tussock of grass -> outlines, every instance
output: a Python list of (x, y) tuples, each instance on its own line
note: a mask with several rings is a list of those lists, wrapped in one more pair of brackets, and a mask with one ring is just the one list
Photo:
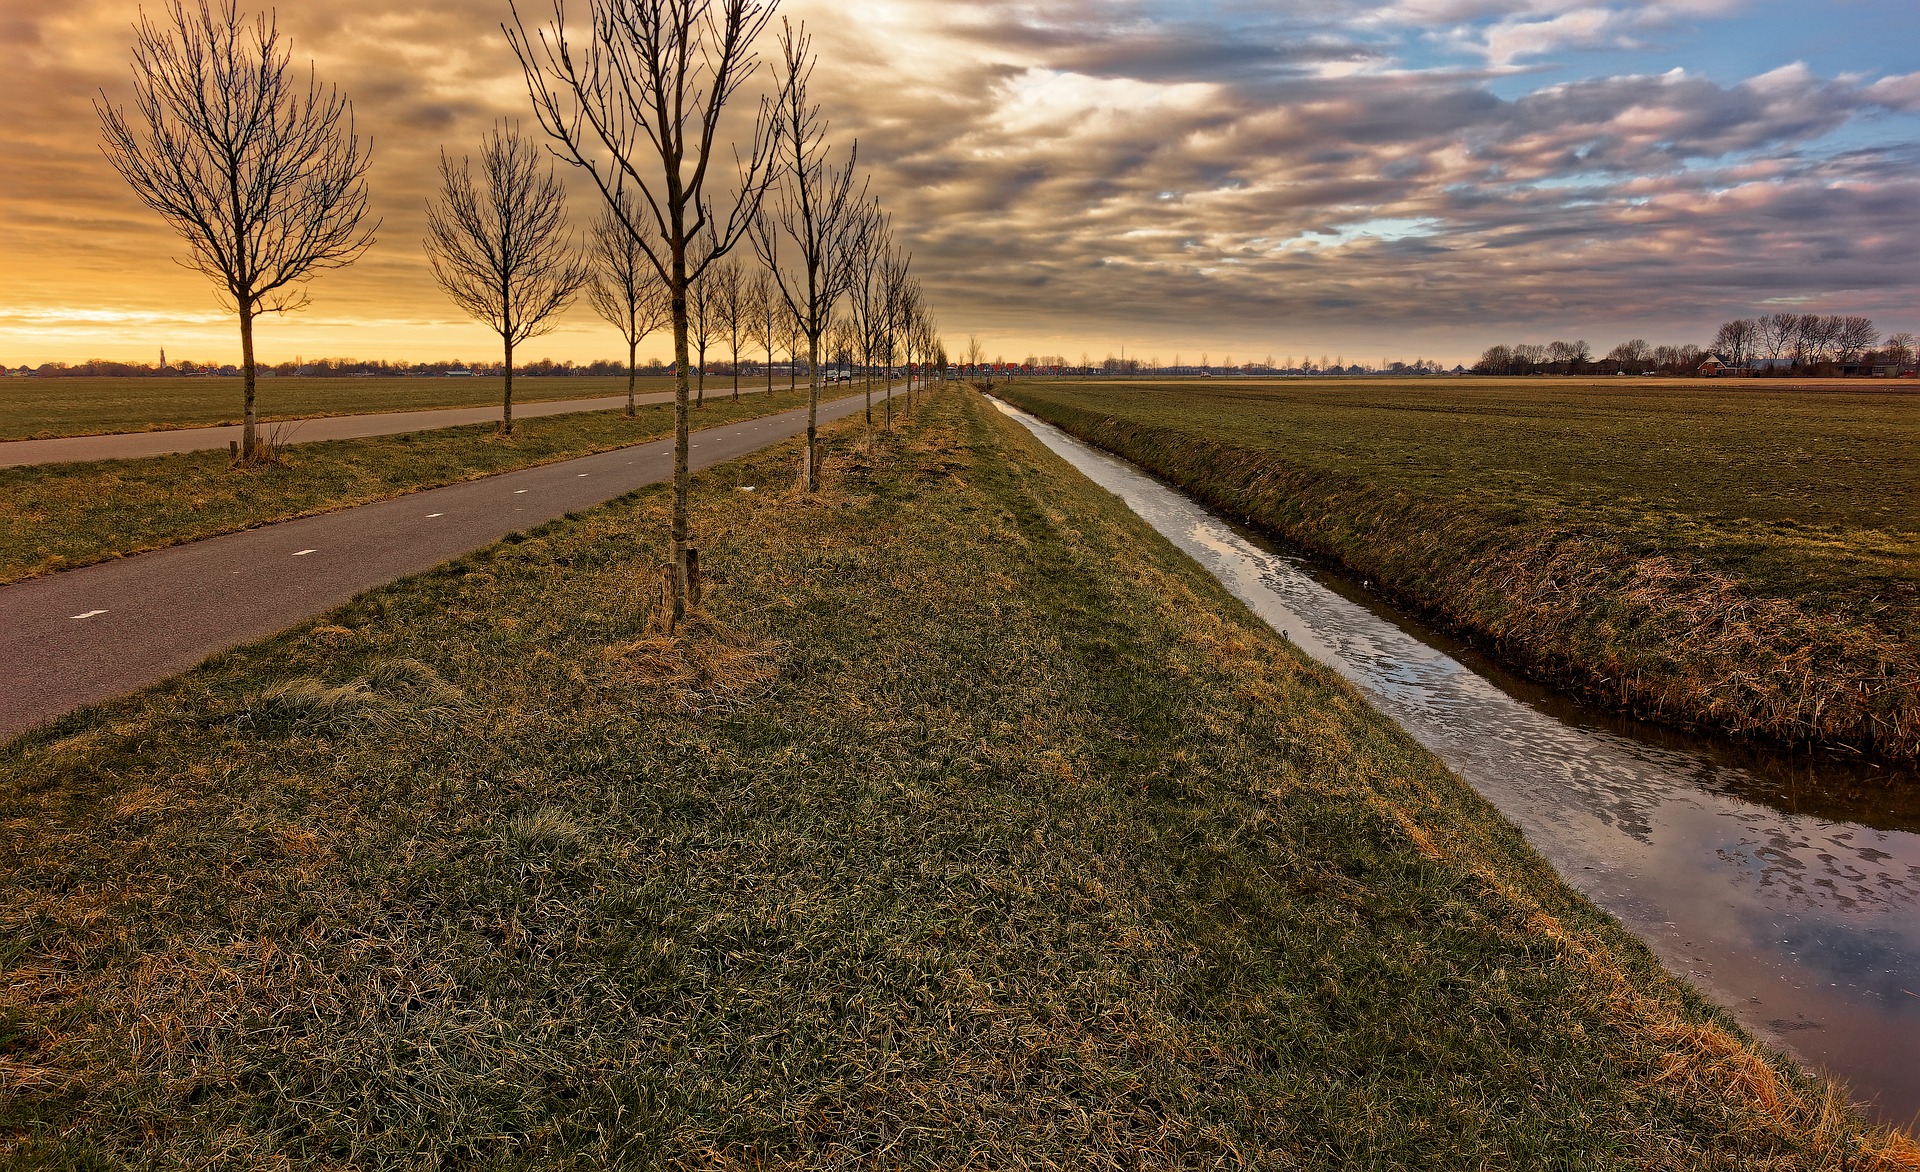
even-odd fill
[(733, 630), (706, 613), (695, 612), (672, 633), (651, 632), (647, 637), (604, 649), (602, 655), (617, 683), (653, 692), (689, 714), (731, 709), (768, 694), (770, 683), (778, 677), (779, 645), (754, 639)]
[(364, 675), (336, 686), (308, 675), (275, 683), (263, 690), (247, 716), (263, 724), (323, 724), (342, 729), (360, 725), (394, 728), (408, 722), (444, 718), (458, 711), (466, 702), (466, 693), (442, 679), (432, 667), (411, 657), (376, 661)]
[[(1888, 511), (1912, 471), (1885, 438), (1911, 431), (1911, 397), (1810, 396), (1833, 417), (1822, 436), (1793, 395), (1699, 391), (1700, 407), (1633, 394), (1578, 392), (1451, 391), (1336, 391), (1319, 419), (1307, 418), (1315, 396), (1297, 390), (1108, 388), (1024, 384), (1007, 392), (1021, 406), (1186, 488), (1221, 510), (1266, 526), (1308, 550), (1337, 561), (1481, 641), (1507, 661), (1645, 717), (1782, 740), (1848, 745), (1904, 760), (1920, 755), (1920, 540), (1911, 507)], [(1808, 468), (1807, 447), (1852, 452), (1850, 469)], [(1800, 459), (1751, 459), (1741, 447), (1791, 449)], [(1796, 537), (1792, 515), (1831, 515), (1831, 521)], [(1297, 422), (1298, 436), (1274, 430)]]
[[(873, 1168), (1432, 1167), (1895, 1168), (1911, 1149), (1861, 1127), (1825, 1086), (1754, 1046), (1552, 875), (1509, 826), (1329, 673), (1296, 654), (1130, 514), (971, 395), (936, 394), (909, 431), (865, 454), (850, 450), (858, 426), (835, 428), (831, 492), (808, 502), (735, 488), (785, 482), (793, 447), (704, 475), (694, 505), (708, 577), (706, 615), (667, 640), (649, 634), (666, 496), (653, 490), (358, 600), (325, 620), (0, 748), (0, 1052), (12, 1092), (0, 1105), (0, 1156), (42, 1166)], [(445, 721), (384, 725), (303, 718), (270, 726), (245, 719), (280, 680), (347, 681), (387, 695), (380, 666), (412, 657), (467, 696)]]

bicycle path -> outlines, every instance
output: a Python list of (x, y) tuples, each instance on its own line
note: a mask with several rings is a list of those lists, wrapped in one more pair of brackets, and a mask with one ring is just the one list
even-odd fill
[[(242, 438), (243, 429), (239, 424), (88, 436), (0, 441), (0, 468), (34, 465), (148, 457), (197, 451), (225, 449)], [(279, 435), (279, 442), (290, 444), (399, 434), (498, 421), (502, 409), (497, 405), (483, 407), (443, 408), (297, 419), (260, 421), (257, 426), (262, 437)], [(614, 396), (514, 404), (515, 420), (625, 408), (625, 393)], [(636, 395), (636, 406), (673, 402), (673, 392)]]
[[(263, 638), (408, 575), (419, 573), (523, 531), (672, 478), (673, 443), (666, 439), (493, 476), (312, 517), (274, 524), (0, 587), (0, 742), (68, 712), (152, 685), (227, 649)], [(690, 466), (701, 471), (805, 433), (805, 407), (693, 433)], [(861, 413), (864, 397), (853, 395), (820, 404), (821, 424)]]

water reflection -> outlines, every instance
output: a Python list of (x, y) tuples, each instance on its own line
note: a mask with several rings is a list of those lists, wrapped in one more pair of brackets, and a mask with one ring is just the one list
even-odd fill
[(1513, 677), (1453, 642), (1277, 550), (1132, 467), (1004, 404), (998, 405), (1057, 453), (1120, 498), (1304, 651), (1339, 671), (1518, 825), (1561, 875), (1642, 937), (1666, 966), (1730, 1009), (1753, 1032), (1844, 1079), (1885, 1120), (1910, 1124), (1920, 1113), (1920, 833), (1920, 783), (1813, 757), (1766, 761), (1760, 753), (1586, 711), (1544, 689)]

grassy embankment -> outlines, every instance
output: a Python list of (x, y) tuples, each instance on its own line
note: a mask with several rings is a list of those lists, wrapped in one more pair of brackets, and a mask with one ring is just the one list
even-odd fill
[(766, 487), (792, 481), (793, 445), (703, 474), (694, 513), (710, 572), (710, 614), (677, 639), (649, 634), (647, 605), (667, 497), (654, 489), (365, 597), (325, 618), (0, 749), (0, 1079), (0, 1146), (16, 1166), (170, 1164), (537, 1167), (1429, 1167), (1916, 1168), (1911, 1142), (1863, 1130), (1821, 1085), (1757, 1049), (1556, 877), (1489, 808), (1330, 674), (1300, 656), (1131, 515), (975, 397), (946, 390), (912, 429), (864, 455), (841, 424), (826, 492), (811, 501)]
[(1778, 389), (1764, 383), (1631, 386), (1512, 380), (1472, 383), (1426, 380), (1416, 384), (1022, 384), (1007, 389), (1010, 400), (1315, 553), (1338, 562), (1481, 642), (1510, 663), (1646, 717), (1747, 735), (1848, 745), (1907, 760), (1920, 754), (1920, 394), (1890, 390)]
[[(203, 452), (137, 459), (0, 469), (0, 584), (267, 523), (349, 507), (424, 489), (621, 447), (672, 435), (673, 406), (642, 406), (631, 420), (621, 410), (519, 420), (513, 438), (498, 437), (494, 424), (298, 445), (283, 450), (284, 464), (235, 468), (225, 452)], [(692, 426), (703, 428), (805, 406), (807, 394), (780, 392), (714, 400), (693, 416)], [(846, 395), (844, 386), (823, 391), (823, 402)]]
[[(241, 423), (242, 392), (239, 378), (27, 378), (0, 380), (0, 440), (117, 433)], [(256, 410), (261, 421), (440, 408), (498, 406), (503, 393), (500, 378), (422, 378), (273, 378), (260, 380)], [(579, 399), (626, 394), (626, 377), (519, 377), (515, 381), (515, 403)], [(636, 389), (639, 394), (672, 392), (670, 378), (642, 376)], [(722, 380), (720, 395), (731, 395), (731, 379)], [(715, 391), (714, 377), (709, 375), (709, 399)], [(743, 382), (743, 392), (756, 385)]]

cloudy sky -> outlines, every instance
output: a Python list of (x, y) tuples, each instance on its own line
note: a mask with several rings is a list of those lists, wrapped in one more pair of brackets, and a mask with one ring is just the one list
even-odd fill
[[(787, 0), (782, 10), (809, 22), (823, 54), (816, 85), (841, 139), (853, 140), (909, 247), (949, 340), (976, 333), (991, 354), (1213, 358), (1470, 358), (1490, 342), (1583, 337), (1603, 351), (1624, 337), (1703, 342), (1721, 319), (1781, 309), (1872, 314), (1887, 330), (1920, 328), (1920, 6), (1909, 0), (984, 0)], [(101, 159), (93, 98), (126, 101), (132, 0), (0, 1), (0, 363), (173, 355), (233, 361), (238, 345), (204, 281), (171, 263), (180, 246)], [(361, 130), (374, 136), (373, 198), (383, 222), (376, 247), (355, 268), (316, 279), (310, 309), (261, 326), (261, 356), (480, 357), (492, 352), (488, 333), (462, 320), (431, 282), (419, 243), (438, 150), (468, 151), (494, 119), (524, 115), (525, 91), (499, 28), (507, 0), (333, 0), (280, 7), (297, 53), (353, 98)], [(579, 359), (618, 354), (618, 338), (582, 309), (524, 353)], [(552, 0), (524, 0), (523, 12), (549, 13)]]

